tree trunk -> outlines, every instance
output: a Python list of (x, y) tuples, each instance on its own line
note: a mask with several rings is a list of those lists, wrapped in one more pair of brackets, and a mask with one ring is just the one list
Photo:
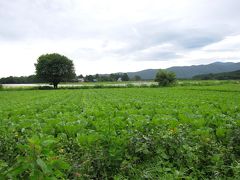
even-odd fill
[(55, 82), (53, 83), (54, 89), (57, 89), (58, 85), (59, 84)]

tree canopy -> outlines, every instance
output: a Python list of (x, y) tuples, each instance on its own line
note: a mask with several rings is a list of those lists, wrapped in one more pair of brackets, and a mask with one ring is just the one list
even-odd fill
[(159, 86), (167, 86), (175, 83), (176, 79), (176, 76), (174, 72), (172, 72), (164, 70), (159, 70), (156, 75), (155, 80), (157, 83), (158, 81)]
[(54, 54), (49, 54), (41, 55), (38, 59), (36, 65), (35, 63), (37, 77), (52, 84), (53, 84), (54, 88), (57, 88), (58, 84), (65, 81), (71, 80), (76, 77), (75, 72), (73, 61), (64, 56), (56, 53), (52, 53)]

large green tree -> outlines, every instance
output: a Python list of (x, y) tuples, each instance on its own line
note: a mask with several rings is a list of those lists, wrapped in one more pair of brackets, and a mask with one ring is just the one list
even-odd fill
[(76, 75), (75, 74), (74, 64), (73, 64), (72, 60), (71, 60), (64, 56), (56, 53), (52, 53), (54, 54), (47, 54), (41, 55), (38, 59), (36, 65), (35, 63), (37, 77), (45, 81), (49, 82), (53, 84), (54, 88), (58, 88), (57, 87), (60, 82), (71, 80), (74, 79)]

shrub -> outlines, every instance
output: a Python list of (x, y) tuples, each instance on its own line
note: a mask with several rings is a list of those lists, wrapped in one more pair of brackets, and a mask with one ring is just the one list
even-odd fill
[(161, 86), (168, 86), (174, 84), (176, 81), (176, 76), (174, 72), (170, 72), (165, 70), (159, 70), (156, 75), (155, 80), (157, 83), (158, 81), (158, 85)]
[(127, 84), (126, 87), (131, 88), (135, 87), (134, 86), (134, 84)]
[(36, 88), (39, 90), (50, 90), (54, 88), (50, 86), (49, 86), (40, 86)]
[(97, 84), (92, 87), (98, 89), (100, 88), (104, 88), (104, 85), (98, 84)]

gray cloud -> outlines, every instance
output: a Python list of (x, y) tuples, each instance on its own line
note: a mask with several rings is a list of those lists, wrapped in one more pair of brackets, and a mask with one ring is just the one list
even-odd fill
[[(190, 0), (171, 0), (167, 1), (153, 0), (123, 0), (119, 1), (99, 0), (86, 1), (82, 0), (19, 0), (3, 1), (0, 1), (0, 46), (5, 48), (9, 46), (6, 52), (22, 52), (23, 45), (29, 43), (35, 47), (31, 52), (25, 49), (28, 57), (32, 56), (33, 60), (39, 53), (51, 51), (57, 51), (71, 57), (75, 58), (77, 62), (83, 59), (87, 61), (95, 61), (107, 59), (112, 59), (117, 62), (126, 61), (139, 61), (149, 63), (150, 61), (161, 62), (167, 61), (172, 62), (182, 58), (189, 57), (185, 61), (192, 62), (190, 58), (197, 59), (200, 54), (207, 53), (203, 56), (210, 56), (212, 51), (216, 52), (221, 51), (229, 54), (218, 54), (214, 57), (236, 57), (239, 50), (239, 43), (235, 42), (234, 37), (240, 34), (240, 13), (239, 8), (240, 4), (240, 0)], [(208, 47), (215, 44), (220, 44), (209, 49)], [(0, 55), (0, 59), (6, 59), (7, 55), (3, 57)], [(26, 58), (26, 55), (21, 55), (22, 60)], [(234, 50), (235, 55), (231, 55), (231, 50)], [(234, 36), (229, 40), (225, 39), (230, 36)], [(233, 44), (227, 41), (233, 41)], [(21, 56), (16, 53), (16, 56)]]
[(201, 48), (210, 44), (215, 43), (221, 41), (224, 37), (224, 35), (220, 35), (211, 33), (205, 33), (200, 31), (202, 30), (195, 30), (197, 31), (192, 30), (188, 30), (190, 31), (187, 31), (177, 38), (175, 42), (181, 46), (187, 49), (197, 48)]
[(73, 1), (55, 0), (47, 1), (49, 0), (14, 0), (12, 1), (0, 1), (0, 39), (5, 40), (18, 40), (35, 39), (39, 39), (43, 38), (57, 40), (55, 39), (74, 38), (78, 38), (78, 39), (91, 37), (95, 39), (98, 34), (98, 30), (93, 27), (91, 17), (86, 17), (83, 13), (82, 17), (80, 12), (78, 17), (71, 13), (71, 10), (74, 9), (74, 5)]
[(149, 61), (167, 61), (171, 59), (174, 59), (182, 57), (181, 55), (177, 55), (175, 52), (152, 52), (148, 53), (140, 53), (135, 55), (135, 60), (147, 61), (151, 60)]
[[(162, 22), (151, 20), (150, 21), (142, 22), (141, 23), (129, 26), (130, 27), (126, 29), (120, 28), (114, 32), (120, 34), (117, 38), (113, 36), (116, 40), (120, 40), (125, 41), (127, 45), (118, 49), (117, 49), (112, 52), (119, 55), (130, 56), (137, 56), (133, 59), (142, 60), (140, 59), (149, 60), (165, 60), (177, 58), (182, 57), (175, 54), (179, 51), (189, 51), (195, 49), (199, 49), (211, 44), (221, 41), (228, 33), (224, 32), (220, 32), (214, 33), (206, 29), (194, 29), (190, 27), (179, 27), (178, 21), (166, 21)], [(144, 55), (144, 50), (157, 46), (161, 46), (167, 43), (170, 43), (173, 47), (170, 49), (158, 49), (156, 53), (155, 50)]]

